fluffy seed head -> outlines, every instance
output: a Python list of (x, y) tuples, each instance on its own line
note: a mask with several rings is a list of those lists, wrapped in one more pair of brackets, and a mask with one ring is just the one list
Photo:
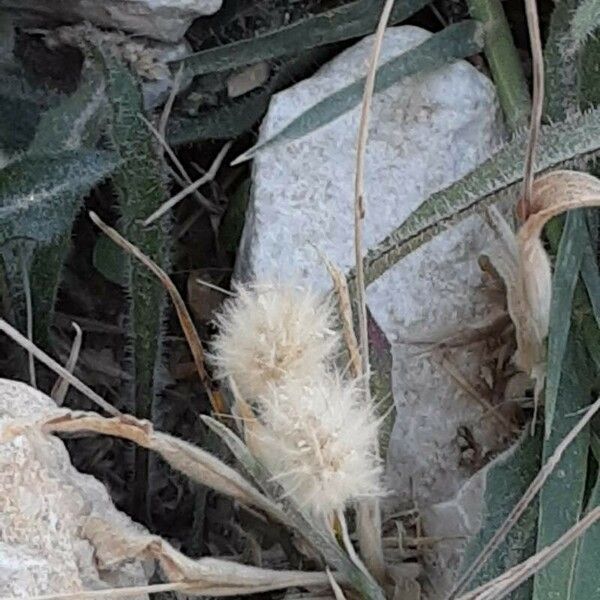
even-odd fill
[(243, 397), (252, 401), (266, 391), (270, 386), (286, 379), (302, 379), (320, 374), (338, 344), (338, 336), (333, 330), (332, 306), (315, 294), (289, 285), (263, 284), (237, 288), (237, 297), (226, 303), (223, 310), (216, 319), (220, 332), (213, 343), (213, 360), (219, 377), (233, 377)]
[(293, 497), (300, 506), (315, 515), (328, 516), (341, 509), (351, 500), (380, 495), (382, 466), (377, 453), (378, 433), (378, 421), (371, 408), (365, 405), (364, 400), (355, 385), (343, 381), (336, 375), (326, 375), (318, 380), (307, 381), (289, 380), (278, 386), (273, 386), (260, 399), (260, 420), (263, 426), (257, 432), (256, 447), (261, 460), (289, 496)]

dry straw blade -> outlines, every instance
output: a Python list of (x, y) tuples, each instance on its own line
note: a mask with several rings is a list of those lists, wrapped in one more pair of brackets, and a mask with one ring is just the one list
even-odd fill
[(522, 202), (518, 208), (527, 218), (515, 236), (498, 211), (492, 209), (489, 213), (496, 231), (504, 245), (503, 251), (489, 257), (506, 283), (508, 308), (512, 320), (515, 325), (518, 349), (514, 360), (518, 367), (532, 376), (536, 381), (536, 398), (541, 393), (545, 376), (545, 340), (548, 334), (552, 289), (552, 276), (550, 262), (540, 238), (544, 226), (553, 217), (571, 209), (600, 206), (600, 180), (586, 173), (566, 170), (558, 170), (543, 175), (534, 181), (529, 206)]

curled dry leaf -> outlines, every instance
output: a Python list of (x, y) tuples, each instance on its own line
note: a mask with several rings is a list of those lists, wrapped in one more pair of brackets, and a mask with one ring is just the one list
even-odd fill
[(196, 481), (234, 498), (243, 504), (264, 510), (268, 514), (285, 524), (286, 519), (279, 506), (264, 496), (238, 473), (207, 452), (187, 442), (164, 433), (154, 431), (150, 422), (137, 419), (128, 415), (112, 418), (105, 418), (93, 412), (78, 412), (65, 410), (63, 414), (44, 416), (34, 421), (16, 424), (3, 430), (0, 442), (7, 441), (23, 433), (28, 429), (36, 428), (46, 433), (69, 433), (88, 431), (130, 440), (140, 446), (156, 452), (172, 466)]
[(116, 528), (99, 517), (89, 518), (82, 533), (94, 546), (98, 563), (101, 568), (108, 568), (119, 563), (137, 558), (152, 558), (158, 561), (165, 576), (170, 582), (181, 582), (191, 585), (185, 589), (187, 594), (207, 596), (223, 596), (255, 593), (289, 587), (327, 585), (329, 581), (328, 574), (321, 572), (280, 571), (243, 565), (232, 561), (206, 557), (195, 560), (185, 556), (160, 537), (148, 533), (140, 527)]
[(490, 257), (493, 265), (505, 281), (509, 314), (515, 326), (518, 349), (515, 358), (516, 365), (531, 376), (536, 382), (535, 390), (537, 399), (543, 387), (545, 376), (545, 355), (544, 342), (548, 333), (552, 288), (552, 279), (550, 261), (539, 237), (544, 226), (552, 217), (575, 208), (600, 206), (600, 180), (586, 173), (564, 170), (557, 170), (541, 176), (534, 181), (530, 205), (519, 204), (518, 211), (526, 219), (516, 235), (495, 208), (490, 209), (489, 216), (503, 247), (501, 251)]

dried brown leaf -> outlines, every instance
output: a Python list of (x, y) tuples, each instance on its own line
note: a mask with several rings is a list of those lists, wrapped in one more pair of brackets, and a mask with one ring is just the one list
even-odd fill
[(228, 495), (242, 503), (262, 510), (283, 523), (287, 521), (279, 506), (259, 492), (236, 471), (226, 465), (209, 453), (185, 441), (161, 432), (154, 431), (151, 423), (128, 415), (111, 418), (106, 418), (92, 412), (74, 411), (66, 410), (59, 415), (42, 416), (34, 422), (16, 423), (4, 428), (1, 433), (0, 441), (11, 439), (23, 433), (28, 429), (36, 428), (46, 433), (58, 433), (93, 432), (129, 440), (140, 446), (156, 452), (173, 467), (179, 470), (195, 481)]
[(187, 594), (200, 595), (223, 596), (254, 593), (283, 588), (301, 586), (328, 585), (328, 574), (321, 572), (280, 571), (243, 565), (232, 561), (206, 557), (196, 560), (185, 556), (160, 537), (149, 534), (140, 528), (117, 529), (100, 518), (90, 518), (86, 524), (83, 533), (94, 546), (100, 567), (108, 567), (116, 563), (140, 557), (150, 557), (158, 561), (164, 574), (169, 581), (190, 584), (186, 589)]

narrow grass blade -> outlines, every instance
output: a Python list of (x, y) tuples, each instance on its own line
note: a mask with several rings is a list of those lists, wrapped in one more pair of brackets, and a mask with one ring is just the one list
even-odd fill
[[(481, 529), (469, 543), (464, 554), (463, 565), (467, 566), (473, 562), (509, 514), (531, 483), (539, 470), (542, 445), (541, 429), (538, 429), (537, 436), (531, 436), (527, 430), (514, 447), (496, 460), (486, 469), (484, 488), (484, 509)], [(538, 511), (537, 501), (533, 501), (525, 511), (506, 538), (496, 549), (470, 584), (469, 589), (475, 588), (500, 575), (510, 568), (530, 557), (535, 552)], [(511, 600), (531, 600), (531, 586), (523, 586)]]
[[(378, 69), (375, 84), (375, 92), (381, 91), (409, 76), (433, 70), (456, 60), (480, 52), (483, 42), (482, 28), (477, 22), (468, 20), (450, 26), (435, 34), (417, 46), (386, 62)], [(365, 83), (365, 77), (339, 90), (307, 110), (280, 131), (247, 151), (235, 160), (234, 164), (250, 159), (261, 149), (279, 143), (288, 142), (300, 138), (325, 125), (356, 106), (361, 102)]]
[[(265, 60), (297, 54), (317, 46), (328, 44), (366, 35), (374, 31), (383, 5), (383, 0), (359, 0), (312, 16), (290, 25), (253, 38), (198, 52), (171, 64), (176, 67), (183, 64), (187, 72), (198, 75), (233, 69)], [(402, 22), (427, 4), (427, 0), (396, 0), (390, 19), (391, 23)]]
[[(398, 227), (376, 246), (370, 250), (365, 258), (366, 284), (373, 282), (401, 259), (452, 225), (507, 196), (512, 198), (517, 194), (523, 171), (524, 142), (525, 138), (521, 133), (492, 157), (465, 177), (445, 189), (433, 194)], [(595, 109), (563, 122), (542, 127), (536, 172), (583, 163), (600, 150), (600, 109)]]
[(546, 438), (550, 435), (554, 418), (561, 374), (561, 367), (566, 350), (570, 327), (574, 291), (578, 280), (580, 268), (587, 240), (587, 226), (585, 216), (585, 211), (580, 209), (567, 214), (565, 225), (558, 248), (552, 285), (552, 297), (548, 343), (548, 364), (545, 395), (545, 424)]
[[(582, 509), (588, 463), (589, 429), (585, 428), (565, 451), (556, 469), (546, 482), (540, 494), (537, 550), (543, 549), (557, 540), (579, 520)], [(553, 421), (549, 437), (544, 444), (543, 456), (545, 461), (580, 417), (579, 411), (587, 405), (591, 396), (592, 375), (588, 358), (583, 347), (580, 330), (572, 329), (565, 354), (561, 363), (548, 362), (548, 371), (558, 370), (561, 375)], [(574, 567), (577, 559), (577, 545), (572, 545), (535, 576), (533, 600), (572, 599)], [(571, 316), (563, 315), (563, 319)]]

